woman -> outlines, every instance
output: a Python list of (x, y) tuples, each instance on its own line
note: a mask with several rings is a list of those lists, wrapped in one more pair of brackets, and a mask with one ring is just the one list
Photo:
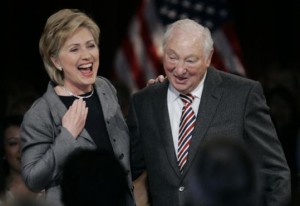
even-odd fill
[(16, 115), (5, 117), (2, 127), (1, 134), (1, 149), (0, 147), (2, 163), (1, 168), (1, 177), (4, 177), (5, 182), (0, 185), (5, 185), (4, 191), (1, 191), (2, 197), (2, 201), (9, 203), (26, 202), (24, 201), (34, 203), (38, 199), (39, 195), (30, 191), (26, 186), (22, 178), (21, 173), (21, 168), (20, 147), (20, 127), (22, 120), (22, 116)]
[(47, 72), (51, 80), (48, 85), (47, 91), (36, 101), (25, 115), (21, 129), (23, 176), (26, 183), (32, 191), (46, 190), (46, 200), (48, 204), (57, 206), (61, 205), (61, 192), (60, 185), (64, 164), (68, 157), (76, 151), (85, 149), (105, 151), (118, 158), (128, 182), (128, 193), (125, 205), (134, 205), (129, 160), (129, 139), (128, 130), (117, 101), (116, 91), (110, 82), (102, 77), (96, 77), (99, 65), (99, 43), (100, 29), (92, 19), (78, 10), (63, 9), (49, 17), (47, 21), (39, 43), (40, 53)]

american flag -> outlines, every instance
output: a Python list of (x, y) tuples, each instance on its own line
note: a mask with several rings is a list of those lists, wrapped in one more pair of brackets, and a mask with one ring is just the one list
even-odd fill
[(149, 79), (155, 78), (159, 75), (164, 73), (161, 61), (162, 51), (162, 40), (163, 34), (167, 25), (179, 19), (190, 18), (207, 27), (211, 30), (214, 43), (214, 53), (211, 65), (218, 69), (244, 76), (247, 75), (241, 61), (241, 51), (228, 10), (225, 0), (141, 0), (141, 3), (129, 26), (128, 31), (116, 55), (114, 68), (117, 79), (125, 83), (133, 92), (144, 87)]

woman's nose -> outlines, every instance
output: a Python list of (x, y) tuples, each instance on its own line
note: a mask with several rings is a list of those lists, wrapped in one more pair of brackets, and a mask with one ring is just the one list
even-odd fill
[(81, 57), (84, 59), (88, 59), (92, 57), (90, 56), (92, 56), (88, 50), (84, 50), (82, 53)]

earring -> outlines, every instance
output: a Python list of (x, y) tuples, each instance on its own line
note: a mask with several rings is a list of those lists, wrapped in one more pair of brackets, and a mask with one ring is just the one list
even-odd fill
[(60, 66), (56, 68), (60, 71), (62, 71), (62, 67), (61, 68)]

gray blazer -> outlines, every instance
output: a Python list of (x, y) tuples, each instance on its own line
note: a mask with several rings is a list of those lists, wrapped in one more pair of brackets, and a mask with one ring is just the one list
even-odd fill
[(132, 168), (134, 176), (139, 175), (145, 168), (148, 172), (149, 188), (153, 206), (164, 206), (168, 205), (177, 206), (186, 206), (191, 196), (193, 177), (192, 172), (195, 168), (198, 150), (202, 143), (211, 137), (222, 136), (234, 137), (242, 140), (258, 155), (262, 162), (260, 173), (263, 177), (265, 182), (264, 193), (264, 199), (265, 205), (272, 206), (283, 206), (290, 197), (290, 172), (280, 143), (278, 139), (272, 122), (270, 118), (269, 111), (263, 92), (261, 85), (257, 82), (231, 74), (220, 71), (212, 68), (208, 68), (206, 80), (205, 80), (203, 92), (191, 143), (187, 162), (183, 174), (181, 175), (178, 168), (176, 155), (174, 148), (167, 104), (167, 92), (169, 84), (168, 81), (145, 88), (133, 96), (128, 118), (128, 124), (131, 140), (131, 146)]
[[(60, 189), (59, 182), (61, 178), (62, 168), (67, 158), (77, 149), (96, 149), (96, 146), (86, 129), (83, 130), (77, 139), (74, 139), (70, 133), (62, 126), (61, 120), (67, 109), (56, 94), (52, 83), (50, 82), (47, 90), (43, 96), (36, 101), (25, 115), (21, 128), (22, 154), (22, 174), (26, 184), (31, 190), (36, 191), (46, 190), (46, 198), (50, 205), (60, 206)], [(127, 205), (133, 205), (132, 184), (129, 162), (129, 140), (128, 129), (119, 106), (115, 89), (109, 81), (102, 77), (97, 77), (95, 84), (95, 89), (100, 100), (102, 107), (105, 121), (111, 144), (115, 154), (118, 159), (128, 173), (128, 185), (130, 194)]]

